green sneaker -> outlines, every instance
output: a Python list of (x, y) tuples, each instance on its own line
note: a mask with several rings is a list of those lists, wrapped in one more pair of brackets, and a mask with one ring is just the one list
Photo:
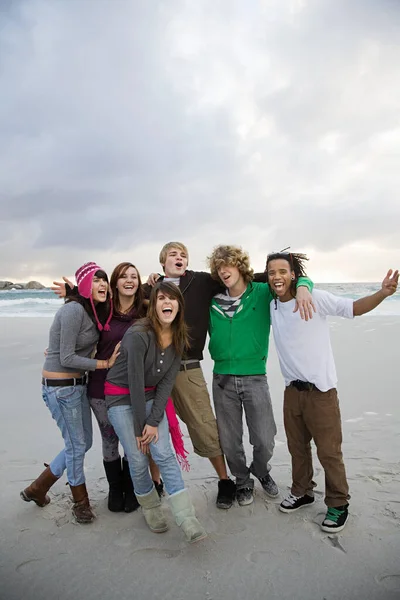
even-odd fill
[(342, 531), (344, 528), (348, 519), (348, 505), (349, 504), (337, 507), (329, 507), (326, 514), (325, 518), (321, 526), (322, 531), (330, 533), (331, 532), (336, 533)]

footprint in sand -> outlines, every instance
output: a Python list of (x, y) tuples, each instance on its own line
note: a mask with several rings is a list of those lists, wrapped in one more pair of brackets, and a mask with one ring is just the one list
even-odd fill
[(400, 592), (400, 574), (389, 574), (387, 575), (375, 576), (375, 581), (380, 585), (384, 587), (389, 591), (396, 592)]
[(36, 460), (32, 460), (24, 459), (26, 460), (18, 459), (11, 459), (7, 461), (7, 463), (16, 467), (22, 467), (35, 465), (40, 464), (40, 461)]
[[(251, 553), (246, 556), (246, 560), (255, 564), (260, 564), (265, 565), (269, 563), (272, 564), (270, 559), (276, 559), (277, 555), (271, 551), (261, 551), (263, 550)], [(285, 561), (291, 561), (300, 558), (300, 552), (293, 550), (282, 552), (280, 554), (284, 554)]]
[(21, 572), (21, 571), (25, 572), (26, 569), (30, 567), (27, 567), (33, 563), (39, 562), (43, 560), (42, 558), (34, 558), (25, 561), (17, 565), (15, 569), (17, 573)]
[(144, 549), (139, 549), (132, 552), (132, 555), (134, 555), (138, 558), (144, 558), (146, 561), (153, 558), (156, 559), (161, 558), (166, 559), (170, 559), (175, 558), (182, 554), (181, 550), (166, 549), (150, 548), (142, 548)]
[(273, 552), (269, 551), (256, 551), (246, 556), (246, 560), (255, 564), (263, 564), (263, 565), (267, 564), (271, 562), (271, 559), (275, 559), (277, 557), (276, 556)]
[(334, 535), (328, 535), (323, 538), (324, 542), (329, 544), (346, 554), (348, 552), (347, 551), (343, 546), (340, 541), (337, 535), (333, 534)]
[(119, 534), (115, 537), (113, 541), (113, 545), (124, 548), (127, 548), (133, 545), (137, 545), (137, 539), (134, 530), (128, 530), (121, 534)]
[(246, 526), (238, 521), (234, 521), (228, 520), (230, 521), (223, 521), (218, 523), (215, 533), (228, 535), (241, 533), (246, 530)]

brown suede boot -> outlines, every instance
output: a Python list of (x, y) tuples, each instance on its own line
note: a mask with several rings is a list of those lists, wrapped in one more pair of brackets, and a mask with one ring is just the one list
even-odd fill
[(90, 523), (94, 520), (95, 516), (91, 508), (86, 488), (86, 484), (84, 483), (77, 486), (70, 485), (70, 487), (74, 501), (72, 511), (78, 523)]
[(47, 492), (58, 479), (51, 471), (48, 465), (45, 470), (41, 473), (37, 479), (29, 486), (20, 492), (20, 497), (27, 502), (34, 501), (39, 507), (43, 507), (50, 503), (50, 498), (47, 494)]

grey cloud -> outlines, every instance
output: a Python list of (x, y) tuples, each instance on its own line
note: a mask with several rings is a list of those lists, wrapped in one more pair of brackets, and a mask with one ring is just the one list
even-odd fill
[[(11, 276), (20, 269), (69, 269), (97, 253), (110, 259), (126, 247), (142, 270), (151, 269), (157, 257), (149, 258), (145, 249), (172, 238), (193, 240), (204, 257), (218, 241), (232, 241), (268, 249), (286, 238), (300, 246), (310, 244), (322, 252), (358, 240), (369, 240), (384, 247), (398, 246), (396, 235), (399, 214), (397, 206), (398, 166), (390, 154), (399, 150), (400, 134), (384, 140), (381, 135), (398, 127), (398, 97), (400, 89), (398, 30), (400, 10), (396, 1), (306, 1), (303, 8), (293, 12), (294, 2), (254, 3), (168, 1), (152, 4), (119, 0), (117, 12), (109, 1), (69, 3), (29, 0), (3, 6), (4, 25), (0, 33), (0, 74), (1, 82), (0, 131), (2, 248), (7, 243), (7, 258), (0, 256), (0, 276)], [(12, 232), (29, 232), (22, 240)]]

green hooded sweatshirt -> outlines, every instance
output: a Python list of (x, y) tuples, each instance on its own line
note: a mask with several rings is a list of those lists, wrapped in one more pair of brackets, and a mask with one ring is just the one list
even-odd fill
[[(266, 362), (268, 354), (270, 327), (270, 303), (273, 297), (268, 284), (252, 282), (247, 287), (241, 298), (241, 301), (233, 317), (229, 317), (221, 308), (215, 298), (212, 301), (210, 308), (209, 336), (210, 335), (209, 349), (211, 356), (215, 363), (213, 373), (220, 374), (244, 376), (249, 375), (266, 375)], [(299, 278), (297, 286), (306, 286), (311, 293), (314, 285), (309, 278)]]

